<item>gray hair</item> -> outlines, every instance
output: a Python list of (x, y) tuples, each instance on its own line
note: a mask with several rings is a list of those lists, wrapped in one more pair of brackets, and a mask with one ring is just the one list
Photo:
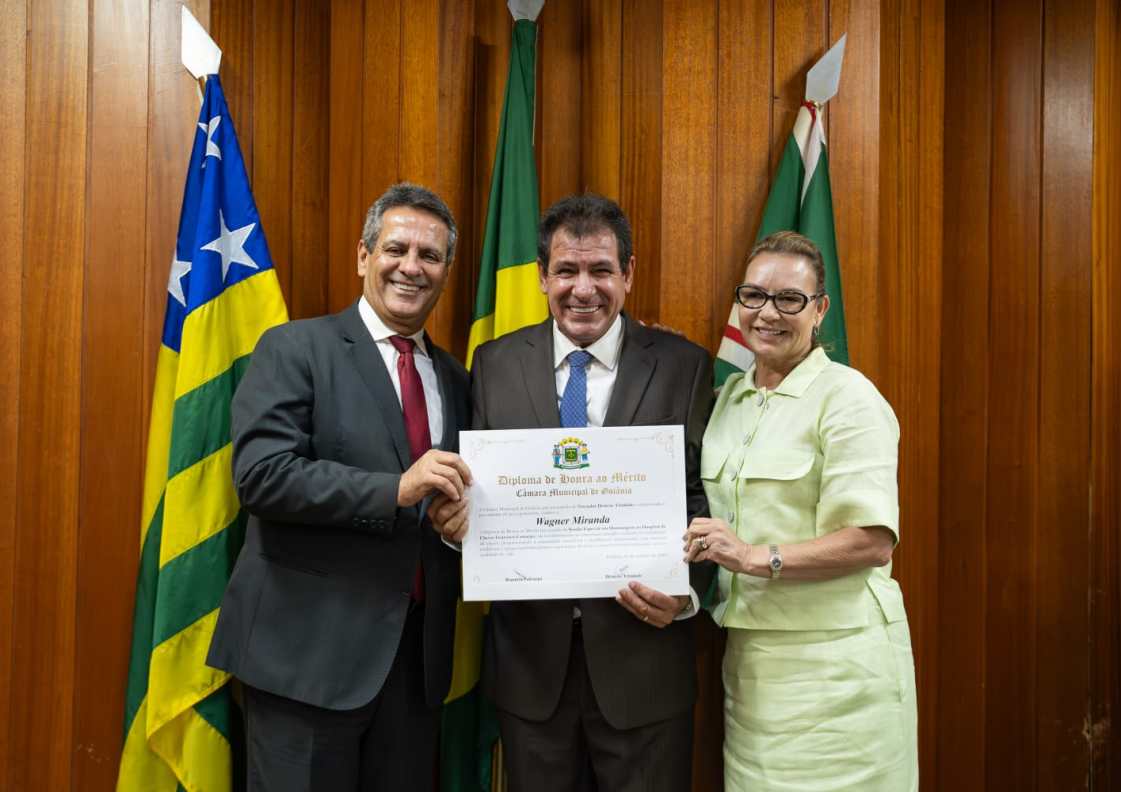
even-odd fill
[(405, 207), (424, 211), (436, 216), (444, 223), (448, 230), (448, 238), (446, 254), (446, 263), (450, 266), (453, 260), (458, 236), (456, 223), (449, 207), (437, 194), (422, 186), (407, 182), (400, 182), (389, 187), (367, 210), (362, 231), (362, 240), (368, 251), (373, 251), (381, 232), (384, 214), (391, 209)]

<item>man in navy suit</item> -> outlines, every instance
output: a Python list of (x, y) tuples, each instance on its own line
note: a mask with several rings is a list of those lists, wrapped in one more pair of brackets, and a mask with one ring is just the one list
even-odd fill
[[(633, 581), (613, 599), (547, 600), (492, 603), (482, 682), (497, 708), (512, 792), (572, 792), (585, 786), (589, 765), (601, 792), (676, 792), (689, 789), (692, 751), (692, 712), (696, 694), (695, 649), (692, 616), (697, 612), (696, 592), (705, 593), (716, 569), (709, 562), (690, 565), (691, 597), (673, 597)], [(539, 284), (547, 298), (551, 317), (479, 347), (472, 368), (473, 429), (683, 424), (684, 428), (688, 519), (709, 514), (699, 470), (701, 441), (713, 401), (711, 358), (706, 350), (674, 334), (643, 326), (622, 311), (636, 273), (629, 223), (618, 205), (599, 195), (577, 195), (560, 200), (544, 213), (538, 235)], [(438, 528), (450, 539), (460, 539), (467, 532), (465, 501), (451, 502), (438, 495), (433, 511)]]
[(433, 493), (458, 501), (470, 476), (458, 455), (458, 432), (470, 422), (468, 379), (464, 368), (424, 333), (423, 326), (446, 282), (455, 251), (456, 227), (450, 210), (436, 194), (416, 185), (397, 184), (380, 197), (368, 211), (357, 253), (357, 272), (363, 280), (363, 295), (342, 313), (278, 326), (262, 336), (232, 404), (233, 468), (238, 495), (249, 516), (246, 539), (223, 600), (207, 663), (231, 673), (244, 684), (248, 738), (248, 788), (273, 792), (335, 790), (423, 790), (432, 786), (439, 708), (450, 686), (455, 607), (459, 586), (459, 557), (432, 529), (424, 511)]

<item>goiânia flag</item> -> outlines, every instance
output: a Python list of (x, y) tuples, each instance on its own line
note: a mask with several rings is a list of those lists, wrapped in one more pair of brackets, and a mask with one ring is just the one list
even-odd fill
[(269, 327), (287, 321), (286, 309), (250, 188), (233, 125), (217, 74), (208, 78), (189, 163), (176, 245), (169, 278), (165, 318), (158, 358), (149, 430), (132, 645), (125, 706), (125, 740), (116, 788), (121, 792), (206, 791), (231, 789), (231, 704), (227, 686), (228, 674), (206, 666), (205, 659), (227, 580), (243, 541), (245, 520), (232, 484), (229, 404), (260, 335)]
[[(467, 362), (469, 368), (476, 348), (482, 343), (546, 318), (548, 309), (538, 281), (536, 246), (539, 210), (538, 185), (533, 145), (536, 21), (519, 17), (514, 23), (509, 67), (488, 207), (473, 321), (469, 338)], [(490, 789), (491, 749), (497, 739), (497, 721), (489, 704), (482, 698), (478, 689), (482, 649), (481, 644), (486, 608), (481, 603), (458, 603), (452, 684), (442, 716), (440, 785), (442, 792), (486, 792)]]
[[(829, 310), (821, 326), (820, 339), (830, 359), (847, 365), (849, 361), (834, 223), (825, 136), (818, 106), (807, 100), (799, 110), (766, 204), (756, 242), (779, 230), (795, 230), (811, 239), (821, 250), (825, 263), (827, 292), (830, 300)], [(720, 386), (731, 374), (748, 369), (753, 359), (739, 328), (738, 312), (734, 303), (715, 362), (716, 386)]]

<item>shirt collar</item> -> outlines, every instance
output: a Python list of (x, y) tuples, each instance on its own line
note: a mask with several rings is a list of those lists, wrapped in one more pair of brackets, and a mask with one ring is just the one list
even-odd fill
[[(803, 395), (817, 377), (831, 361), (822, 347), (817, 347), (792, 370), (772, 392), (799, 398)], [(744, 376), (745, 394), (757, 393), (759, 389), (755, 384), (755, 375), (756, 367), (754, 362)]]
[[(400, 334), (389, 328), (383, 321), (363, 295), (359, 300), (358, 307), (361, 319), (375, 342), (385, 341), (391, 337)], [(417, 352), (427, 357), (428, 353), (426, 346), (423, 328), (421, 330), (407, 337), (412, 339), (415, 343)]]
[[(618, 362), (623, 338), (623, 322), (621, 312), (608, 329), (600, 338), (590, 345), (584, 348), (598, 362), (610, 370), (614, 370)], [(563, 362), (572, 351), (580, 348), (560, 330), (558, 325), (554, 319), (552, 326), (554, 354), (554, 370), (560, 367)]]

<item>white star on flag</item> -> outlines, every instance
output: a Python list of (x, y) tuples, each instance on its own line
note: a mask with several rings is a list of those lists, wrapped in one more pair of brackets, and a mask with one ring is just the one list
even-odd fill
[(206, 151), (204, 158), (203, 167), (205, 167), (205, 157), (214, 156), (221, 160), (222, 157), (220, 147), (214, 142), (214, 135), (221, 121), (221, 116), (215, 116), (210, 119), (208, 126), (199, 122), (198, 127), (207, 134)]
[(184, 306), (186, 306), (186, 302), (185, 295), (181, 281), (190, 271), (192, 266), (190, 261), (178, 260), (177, 255), (173, 255), (168, 285), (168, 290), (171, 296)]
[(231, 231), (227, 228), (221, 210), (219, 210), (220, 230), (220, 236), (214, 240), (204, 245), (200, 249), (218, 253), (221, 257), (222, 279), (224, 284), (231, 264), (238, 264), (255, 269), (260, 269), (245, 250), (245, 242), (255, 227), (255, 222)]

